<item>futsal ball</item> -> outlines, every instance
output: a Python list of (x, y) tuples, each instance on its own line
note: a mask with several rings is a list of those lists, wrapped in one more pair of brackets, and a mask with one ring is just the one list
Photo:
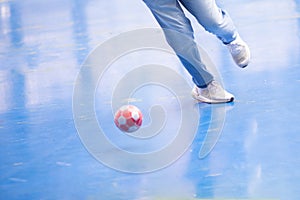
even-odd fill
[(140, 110), (136, 107), (132, 105), (124, 105), (116, 111), (114, 118), (114, 122), (115, 124), (121, 131), (130, 133), (138, 130), (142, 124), (142, 114)]

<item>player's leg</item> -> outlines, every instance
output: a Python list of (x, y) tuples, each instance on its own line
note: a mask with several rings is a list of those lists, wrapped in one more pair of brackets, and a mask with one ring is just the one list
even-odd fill
[(192, 96), (197, 100), (202, 102), (211, 103), (220, 103), (233, 101), (233, 95), (227, 92), (216, 82), (211, 74), (207, 70), (205, 66), (202, 62), (199, 53), (198, 48), (194, 40), (193, 30), (191, 24), (189, 20), (185, 15), (177, 0), (143, 0), (149, 8), (160, 25), (163, 29), (167, 40), (170, 45), (174, 50), (178, 56), (185, 67), (189, 72), (192, 76), (195, 84), (196, 85), (192, 92)]
[(250, 58), (250, 51), (247, 45), (240, 37), (235, 26), (227, 12), (219, 8), (214, 0), (192, 0), (194, 1), (186, 0), (179, 0), (191, 14), (195, 16), (198, 21), (207, 31), (212, 33), (218, 37), (223, 43), (227, 45), (233, 58), (237, 65), (241, 67), (245, 67), (248, 65)]
[(213, 78), (212, 74), (208, 72), (205, 66), (202, 62), (197, 46), (194, 40), (193, 31), (191, 24), (189, 20), (184, 14), (182, 9), (177, 1), (178, 0), (143, 0), (149, 8), (159, 24), (163, 29), (167, 40), (169, 44), (174, 50), (183, 64), (184, 66), (191, 75), (195, 84), (199, 87), (204, 87), (211, 82)]

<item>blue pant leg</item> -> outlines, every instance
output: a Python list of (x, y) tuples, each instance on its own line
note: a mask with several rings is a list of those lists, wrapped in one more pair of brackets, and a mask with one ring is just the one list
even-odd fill
[(143, 0), (149, 8), (159, 24), (163, 29), (167, 40), (170, 46), (172, 47), (184, 66), (193, 78), (194, 83), (199, 87), (204, 87), (213, 80), (212, 73), (208, 72), (205, 66), (202, 62), (198, 49), (197, 45), (194, 40), (193, 30), (191, 24), (189, 20), (185, 15), (177, 0)]
[(215, 0), (180, 0), (180, 1), (183, 5), (197, 20), (208, 32), (210, 32), (218, 37), (224, 44), (228, 44), (229, 43), (235, 39), (237, 35), (237, 31), (228, 13), (218, 7)]

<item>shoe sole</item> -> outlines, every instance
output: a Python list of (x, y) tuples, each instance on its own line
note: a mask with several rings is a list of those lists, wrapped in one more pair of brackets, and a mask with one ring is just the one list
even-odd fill
[(250, 61), (247, 61), (246, 64), (242, 64), (244, 65), (236, 63), (240, 68), (246, 68), (249, 64)]
[(192, 97), (196, 100), (203, 103), (215, 104), (224, 103), (228, 103), (234, 101), (234, 97), (232, 97), (229, 99), (224, 99), (220, 100), (214, 99), (216, 100), (212, 99), (209, 99), (200, 95), (196, 94), (193, 91), (192, 93)]
[(246, 65), (238, 66), (241, 68), (246, 68), (248, 66), (248, 62)]

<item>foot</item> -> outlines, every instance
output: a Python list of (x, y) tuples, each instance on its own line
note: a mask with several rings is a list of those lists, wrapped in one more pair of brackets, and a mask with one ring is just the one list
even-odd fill
[(216, 81), (212, 81), (206, 88), (198, 88), (196, 85), (193, 89), (192, 92), (192, 97), (198, 101), (200, 102), (209, 103), (222, 103), (231, 102), (234, 100), (234, 96), (223, 89), (221, 85), (217, 82)]
[(239, 35), (238, 35), (236, 39), (227, 45), (228, 48), (231, 54), (233, 59), (238, 66), (242, 68), (244, 68), (249, 64), (250, 58), (250, 50), (247, 44), (241, 39)]

